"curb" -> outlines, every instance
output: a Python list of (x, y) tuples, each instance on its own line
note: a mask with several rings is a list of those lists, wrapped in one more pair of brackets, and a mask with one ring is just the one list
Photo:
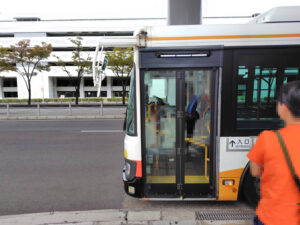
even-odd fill
[(180, 210), (176, 209), (164, 210), (147, 210), (143, 211), (135, 210), (109, 210), (73, 211), (75, 212), (54, 212), (42, 213), (28, 214), (5, 216), (0, 216), (0, 224), (3, 225), (72, 225), (234, 225), (251, 225), (253, 221), (249, 220), (198, 220), (196, 216), (196, 212), (192, 210)]
[(105, 115), (101, 116), (26, 116), (8, 117), (0, 117), (0, 120), (78, 120), (78, 119), (82, 120), (86, 120), (103, 119), (125, 119), (125, 115)]

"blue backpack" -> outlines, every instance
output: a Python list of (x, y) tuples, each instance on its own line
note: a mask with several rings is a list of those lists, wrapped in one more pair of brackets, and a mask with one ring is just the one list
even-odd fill
[(197, 96), (193, 96), (193, 97), (189, 104), (187, 108), (188, 117), (189, 117), (191, 118), (196, 111), (197, 105)]

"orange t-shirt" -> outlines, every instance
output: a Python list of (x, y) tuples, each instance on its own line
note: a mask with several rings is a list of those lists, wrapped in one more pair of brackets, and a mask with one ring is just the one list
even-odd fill
[[(261, 199), (257, 208), (256, 213), (260, 220), (266, 225), (300, 225), (300, 207), (296, 204), (300, 202), (300, 194), (292, 176), (279, 142), (276, 135), (273, 131), (264, 131), (259, 136), (255, 144), (247, 156), (250, 160), (263, 166), (263, 170), (261, 180)], [(283, 138), (293, 165), (298, 176), (300, 175), (300, 125), (290, 124), (279, 130), (280, 133)]]

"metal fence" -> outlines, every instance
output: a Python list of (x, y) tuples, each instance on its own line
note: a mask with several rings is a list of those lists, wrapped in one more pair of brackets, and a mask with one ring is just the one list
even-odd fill
[(63, 104), (42, 104), (38, 103), (33, 105), (27, 106), (29, 105), (16, 104), (8, 103), (0, 105), (0, 118), (4, 119), (5, 118), (28, 117), (38, 117), (36, 118), (43, 117), (74, 117), (78, 116), (85, 117), (92, 117), (115, 116), (124, 117), (126, 110), (126, 106), (120, 105), (104, 105), (102, 101), (98, 104), (90, 104), (76, 105), (71, 103)]

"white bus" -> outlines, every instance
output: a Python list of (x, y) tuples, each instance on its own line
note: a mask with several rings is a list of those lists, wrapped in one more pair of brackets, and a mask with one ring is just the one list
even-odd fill
[(201, 200), (234, 201), (243, 196), (252, 204), (256, 204), (259, 197), (257, 181), (249, 175), (249, 162), (246, 155), (253, 145), (259, 132), (266, 129), (277, 129), (283, 125), (276, 114), (276, 94), (281, 85), (289, 81), (300, 79), (300, 7), (279, 7), (255, 18), (251, 23), (239, 25), (204, 25), (147, 27), (136, 33), (135, 58), (135, 69), (131, 79), (128, 107), (126, 121), (126, 134), (124, 144), (125, 165), (123, 172), (124, 189), (127, 194), (145, 200)]

